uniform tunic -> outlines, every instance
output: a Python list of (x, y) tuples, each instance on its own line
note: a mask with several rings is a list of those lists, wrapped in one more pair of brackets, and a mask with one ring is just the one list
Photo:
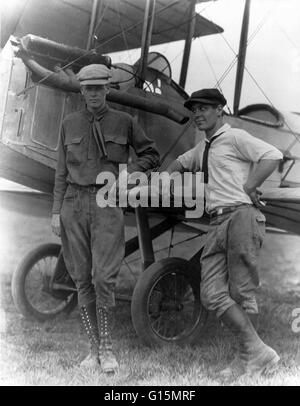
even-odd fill
[[(159, 155), (152, 140), (148, 139), (143, 130), (129, 114), (106, 108), (95, 117), (86, 109), (67, 116), (63, 123), (58, 152), (58, 157), (54, 190), (53, 214), (60, 214), (62, 244), (65, 262), (68, 270), (77, 287), (80, 307), (96, 300), (99, 306), (115, 306), (114, 292), (116, 280), (125, 253), (124, 225), (122, 208), (116, 207), (99, 208), (96, 202), (96, 196), (97, 190), (88, 186), (95, 185), (98, 174), (103, 171), (110, 171), (117, 177), (119, 173), (119, 164), (124, 164), (128, 162), (130, 145), (134, 150), (138, 159), (128, 165), (128, 173), (136, 170), (143, 171), (156, 167), (159, 163)], [(98, 121), (98, 128), (101, 132), (97, 140), (93, 131), (94, 120)], [(101, 139), (104, 145), (102, 149)]]

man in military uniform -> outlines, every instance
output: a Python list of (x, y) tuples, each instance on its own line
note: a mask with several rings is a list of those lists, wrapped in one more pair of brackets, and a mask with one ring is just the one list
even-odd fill
[(168, 168), (168, 172), (202, 171), (204, 174), (206, 210), (210, 218), (210, 229), (206, 238), (206, 243), (201, 258), (201, 301), (207, 309), (215, 312), (217, 316), (239, 339), (239, 352), (233, 363), (219, 374), (225, 378), (246, 373), (266, 372), (278, 363), (279, 357), (275, 351), (261, 340), (256, 331), (258, 309), (255, 295), (259, 282), (257, 262), (265, 231), (265, 217), (258, 208), (262, 207), (257, 189), (276, 168), (282, 156), (281, 152), (274, 147), (252, 136), (242, 129), (234, 128), (223, 122), (223, 108), (227, 102), (224, 96), (216, 89), (203, 89), (193, 93), (183, 105), (192, 111), (194, 120), (198, 129), (205, 132), (206, 137), (193, 148), (177, 158)]
[(128, 173), (135, 171), (146, 171), (159, 165), (159, 156), (153, 141), (147, 138), (143, 130), (129, 114), (108, 108), (105, 100), (111, 75), (110, 70), (105, 65), (95, 64), (83, 67), (77, 75), (81, 86), (81, 91), (86, 103), (86, 109), (67, 116), (63, 123), (58, 152), (58, 157), (55, 180), (52, 225), (53, 233), (61, 235), (64, 257), (67, 268), (77, 287), (81, 318), (89, 339), (91, 351), (81, 364), (83, 366), (94, 367), (100, 364), (103, 372), (115, 372), (118, 366), (116, 358), (112, 350), (111, 325), (112, 310), (115, 304), (114, 288), (125, 250), (123, 212), (120, 207), (98, 207), (95, 196), (101, 185), (96, 184), (97, 175), (103, 171), (108, 171), (118, 177), (120, 164), (126, 164), (129, 156), (129, 146), (133, 147), (137, 157), (136, 161), (128, 165)]

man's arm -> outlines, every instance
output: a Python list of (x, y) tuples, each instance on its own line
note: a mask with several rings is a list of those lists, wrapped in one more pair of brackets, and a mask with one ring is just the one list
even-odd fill
[(55, 176), (54, 193), (54, 200), (52, 210), (52, 220), (51, 224), (53, 233), (60, 237), (60, 214), (61, 208), (63, 201), (64, 196), (67, 186), (66, 180), (67, 172), (65, 152), (64, 141), (64, 131), (62, 128), (62, 131), (59, 142), (57, 163)]
[(246, 183), (243, 185), (244, 191), (248, 194), (255, 206), (259, 207), (263, 206), (262, 205), (259, 200), (259, 196), (261, 193), (256, 190), (271, 174), (275, 170), (279, 163), (280, 159), (276, 160), (270, 159), (263, 159), (258, 163), (256, 168), (254, 172), (250, 175)]
[(173, 172), (177, 172), (182, 173), (186, 171), (186, 170), (179, 160), (176, 159), (167, 167), (166, 172), (169, 172), (167, 173), (172, 174)]
[(258, 197), (262, 194), (257, 189), (277, 167), (279, 162), (283, 157), (282, 153), (277, 148), (272, 145), (252, 136), (245, 131), (238, 131), (240, 132), (234, 136), (234, 144), (237, 153), (241, 159), (245, 159), (257, 163), (257, 167), (255, 169), (250, 175), (246, 182), (243, 186), (244, 190), (249, 196), (256, 207), (263, 207)]
[(145, 133), (139, 124), (135, 120), (131, 120), (131, 127), (132, 125), (131, 132), (129, 138), (129, 143), (133, 148), (138, 158), (132, 164), (128, 165), (128, 172), (131, 173), (135, 171), (140, 171), (144, 172), (150, 169), (153, 169), (159, 166), (160, 162), (160, 156), (158, 151), (156, 148), (154, 141), (147, 137)]

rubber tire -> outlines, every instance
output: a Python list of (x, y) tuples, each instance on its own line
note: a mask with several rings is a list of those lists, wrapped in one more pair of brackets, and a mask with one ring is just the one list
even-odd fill
[(12, 295), (14, 303), (19, 312), (24, 316), (31, 319), (33, 318), (42, 322), (54, 318), (61, 312), (69, 313), (77, 306), (77, 293), (74, 293), (73, 297), (67, 305), (60, 311), (54, 314), (49, 314), (41, 312), (34, 308), (30, 303), (27, 298), (25, 290), (25, 281), (29, 272), (36, 263), (43, 258), (51, 256), (58, 256), (61, 250), (61, 245), (53, 243), (47, 243), (39, 246), (27, 254), (13, 274), (11, 286)]
[(133, 325), (137, 334), (145, 345), (150, 347), (157, 346), (163, 346), (171, 342), (168, 340), (165, 340), (154, 332), (151, 326), (147, 311), (148, 299), (153, 287), (159, 278), (173, 271), (179, 267), (187, 276), (187, 272), (191, 275), (190, 282), (193, 287), (196, 291), (199, 298), (200, 314), (198, 321), (190, 335), (180, 339), (171, 341), (173, 343), (181, 345), (187, 345), (195, 343), (199, 341), (204, 330), (208, 314), (207, 310), (200, 304), (200, 274), (199, 269), (196, 269), (194, 265), (190, 264), (186, 259), (172, 257), (160, 260), (147, 268), (141, 275), (134, 289), (131, 304), (131, 314)]

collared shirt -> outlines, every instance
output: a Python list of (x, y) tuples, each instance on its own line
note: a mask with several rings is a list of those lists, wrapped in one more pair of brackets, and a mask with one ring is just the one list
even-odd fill
[[(58, 156), (55, 179), (54, 194), (53, 213), (60, 213), (65, 192), (68, 184), (74, 184), (82, 186), (95, 185), (98, 174), (103, 171), (108, 171), (113, 173), (117, 177), (119, 174), (119, 164), (127, 164), (129, 156), (129, 145), (133, 148), (137, 156), (136, 160), (128, 165), (127, 172), (140, 171), (145, 171), (153, 168), (159, 165), (159, 154), (155, 147), (154, 142), (147, 137), (141, 127), (129, 114), (115, 110), (106, 108), (101, 114), (94, 118), (93, 114), (86, 109), (69, 115), (64, 119), (58, 150)], [(98, 120), (103, 138), (105, 143), (105, 151), (100, 151), (94, 136), (92, 129), (94, 119)], [(107, 156), (103, 153), (106, 152)]]
[[(208, 212), (219, 206), (227, 206), (245, 203), (252, 204), (250, 197), (246, 194), (243, 188), (255, 163), (263, 159), (278, 160), (283, 158), (282, 153), (275, 147), (251, 135), (247, 132), (241, 129), (233, 128), (228, 124), (224, 124), (212, 137), (210, 141), (219, 134), (221, 134), (212, 144), (209, 151), (208, 160), (208, 183), (205, 188), (206, 208)], [(179, 156), (177, 160), (181, 163), (185, 170), (193, 172), (201, 171), (202, 165), (202, 158), (205, 146), (205, 142), (209, 142), (206, 138), (197, 144), (194, 148)]]

